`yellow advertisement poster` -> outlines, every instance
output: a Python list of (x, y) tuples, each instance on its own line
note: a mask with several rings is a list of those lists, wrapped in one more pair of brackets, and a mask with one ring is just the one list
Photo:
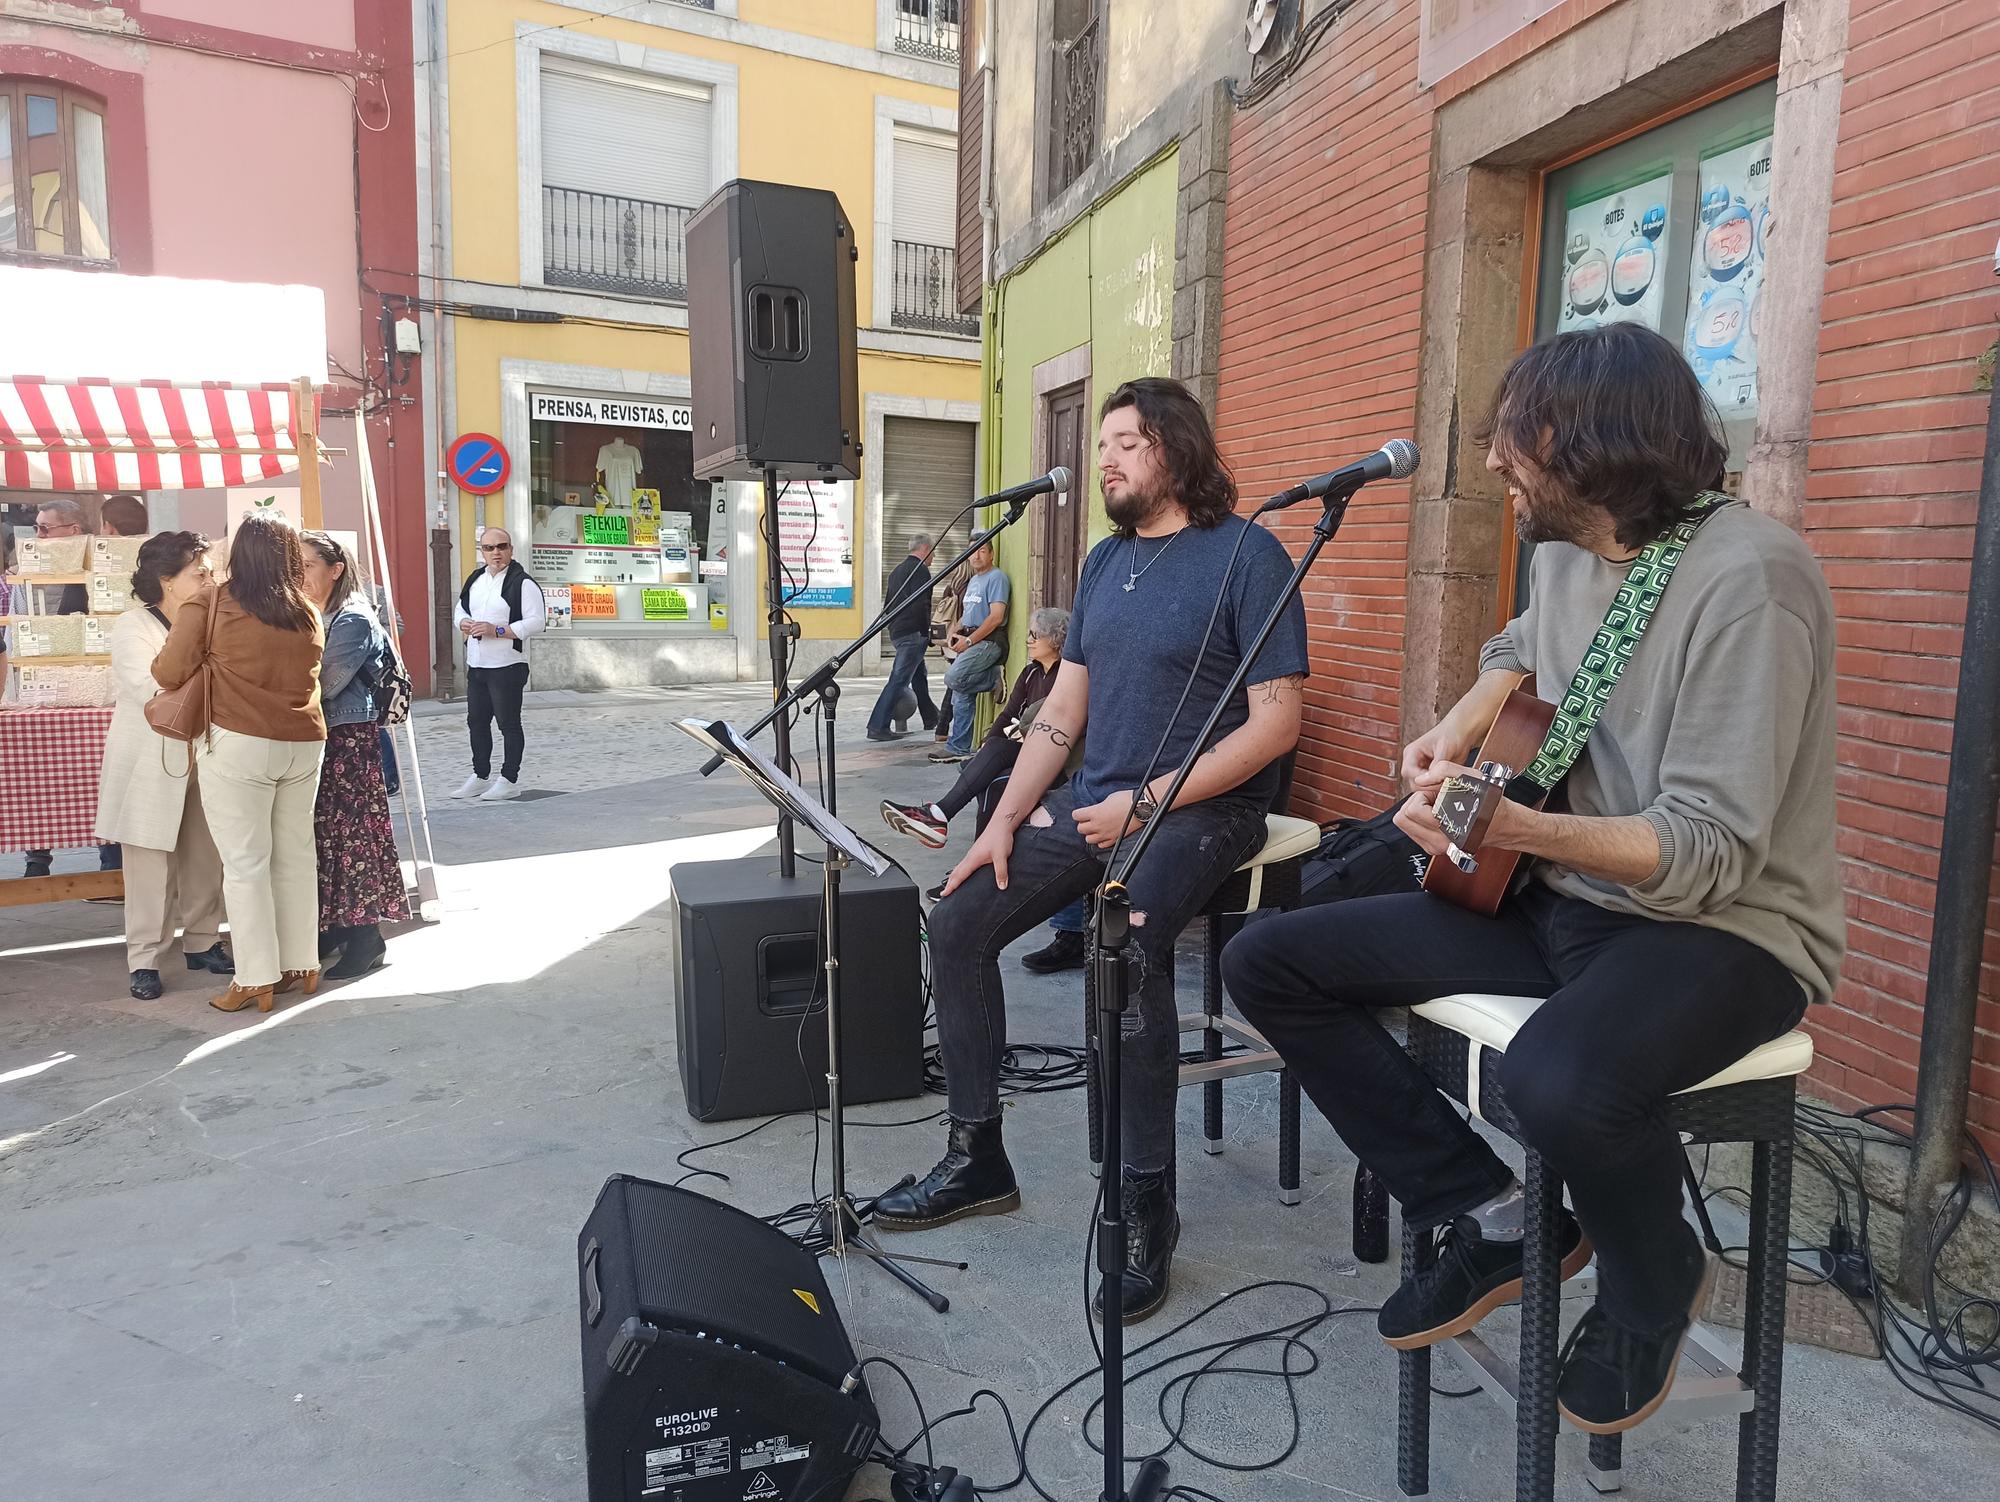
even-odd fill
[(689, 598), (685, 591), (671, 588), (648, 588), (642, 591), (643, 618), (648, 621), (687, 621), (689, 617)]
[(652, 546), (658, 544), (661, 515), (661, 498), (658, 489), (638, 488), (632, 491), (631, 543), (637, 546)]

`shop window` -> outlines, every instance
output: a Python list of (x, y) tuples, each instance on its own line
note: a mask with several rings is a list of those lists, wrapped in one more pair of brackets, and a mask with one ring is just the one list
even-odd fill
[[(1781, 228), (1772, 214), (1772, 145), (1776, 87), (1774, 81), (1748, 89), (1546, 175), (1534, 321), (1536, 338), (1625, 320), (1644, 323), (1677, 343), (1721, 413), (1732, 473), (1742, 470), (1753, 437), (1758, 405), (1758, 336), (1765, 303), (1766, 245)], [(1526, 603), (1528, 547), (1521, 548), (1516, 571), (1516, 605)]]
[(686, 401), (536, 391), (530, 393), (530, 487), (532, 522), (529, 568), (544, 585), (570, 585), (572, 622), (575, 629), (710, 629), (709, 598), (725, 601), (729, 529), (725, 489), (692, 476), (691, 425)]
[(0, 80), (0, 255), (108, 261), (111, 256), (104, 117), (102, 102), (51, 82), (22, 79)]
[(705, 86), (632, 73), (616, 75), (545, 58), (541, 77), (544, 280), (548, 284), (680, 301), (687, 295), (685, 225), (713, 189), (711, 91)]

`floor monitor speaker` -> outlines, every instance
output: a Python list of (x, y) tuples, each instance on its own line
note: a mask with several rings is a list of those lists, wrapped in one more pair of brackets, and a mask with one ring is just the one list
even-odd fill
[(858, 1361), (815, 1257), (762, 1220), (700, 1194), (620, 1174), (606, 1181), (578, 1239), (586, 1455), (589, 1502), (836, 1502), (876, 1441), (880, 1423), (864, 1380), (840, 1390)]

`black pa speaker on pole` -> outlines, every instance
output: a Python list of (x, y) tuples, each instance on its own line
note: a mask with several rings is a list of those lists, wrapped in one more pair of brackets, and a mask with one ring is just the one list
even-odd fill
[(879, 1420), (864, 1380), (841, 1391), (858, 1362), (815, 1257), (765, 1222), (702, 1195), (621, 1174), (607, 1180), (578, 1238), (588, 1498), (601, 1502), (837, 1502), (879, 1434)]
[(825, 190), (739, 179), (720, 187), (689, 222), (686, 233), (693, 431), (693, 470), (698, 477), (753, 480), (779, 469), (797, 478), (858, 479), (861, 445), (856, 344), (855, 265), (858, 255), (853, 229), (835, 194)]

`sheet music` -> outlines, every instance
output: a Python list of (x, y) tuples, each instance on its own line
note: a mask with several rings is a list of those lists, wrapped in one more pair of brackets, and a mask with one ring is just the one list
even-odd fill
[(729, 721), (686, 718), (676, 722), (679, 729), (742, 771), (773, 803), (786, 810), (871, 875), (882, 876), (892, 864), (832, 814), (816, 798), (753, 745)]

